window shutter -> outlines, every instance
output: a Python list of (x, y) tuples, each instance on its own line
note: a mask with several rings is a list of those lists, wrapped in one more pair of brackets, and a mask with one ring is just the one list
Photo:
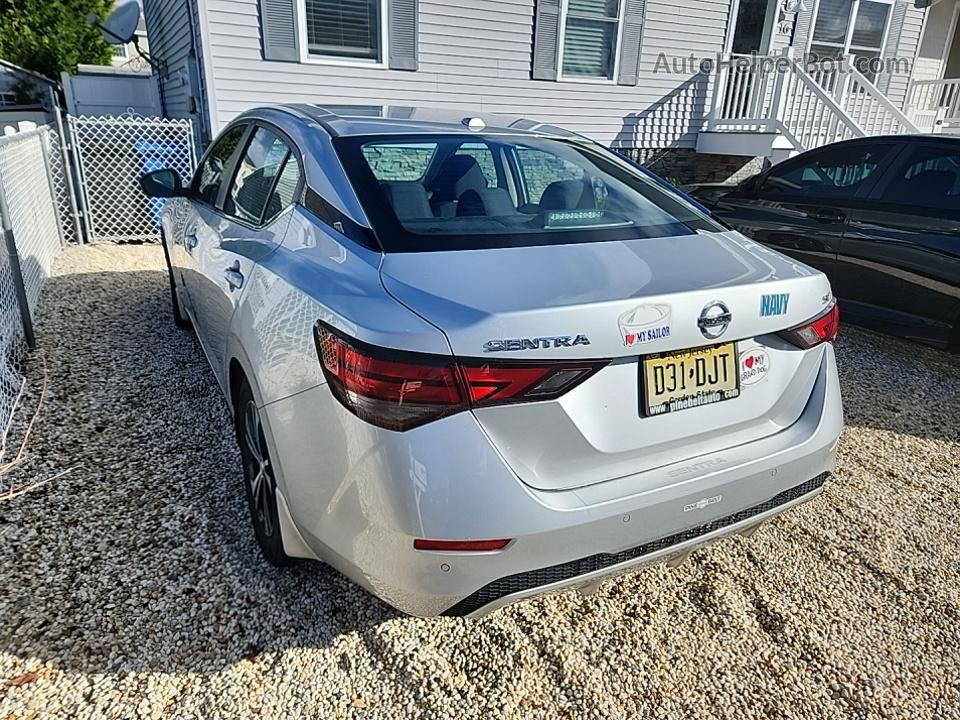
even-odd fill
[(619, 50), (619, 65), (617, 83), (621, 85), (637, 86), (639, 75), (639, 64), (641, 55), (642, 37), (646, 0), (626, 0), (621, 38), (621, 46)]
[(260, 19), (263, 55), (265, 60), (299, 62), (297, 18), (298, 14), (295, 0), (259, 0)]
[(537, 0), (536, 5), (532, 70), (532, 79), (547, 80), (557, 80), (557, 74), (559, 38), (560, 28), (560, 0)]
[(389, 50), (389, 60), (388, 64), (391, 69), (414, 71), (418, 69), (418, 45), (417, 41), (418, 19), (418, 0), (389, 0), (388, 6)]
[[(907, 2), (896, 2), (893, 7), (887, 38), (881, 57), (885, 60), (899, 57), (899, 43), (908, 9)], [(886, 71), (877, 81), (878, 88), (884, 93), (888, 92), (892, 74)]]
[(804, 0), (797, 14), (795, 21), (792, 45), (799, 53), (806, 53), (809, 40), (812, 32), (817, 3), (813, 0)]

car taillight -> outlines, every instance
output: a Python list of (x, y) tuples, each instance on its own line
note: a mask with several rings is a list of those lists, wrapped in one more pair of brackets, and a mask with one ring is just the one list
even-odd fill
[(490, 362), (382, 349), (354, 340), (319, 322), (315, 327), (315, 339), (323, 372), (335, 397), (348, 409), (359, 417), (375, 425), (393, 430), (403, 431), (464, 410), (495, 405), (554, 399), (576, 387), (610, 361), (550, 362)]
[(780, 332), (779, 335), (800, 348), (807, 349), (814, 347), (822, 343), (835, 340), (839, 331), (839, 309), (835, 301), (828, 309), (809, 322), (799, 326)]

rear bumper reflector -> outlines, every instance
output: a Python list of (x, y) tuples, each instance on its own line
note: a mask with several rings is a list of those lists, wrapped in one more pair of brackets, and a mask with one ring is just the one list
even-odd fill
[(488, 552), (502, 550), (509, 544), (510, 539), (481, 540), (442, 540), (414, 539), (414, 548), (418, 550), (454, 552)]
[(809, 481), (780, 493), (767, 501), (724, 517), (642, 545), (613, 554), (602, 553), (557, 565), (516, 574), (495, 580), (459, 602), (442, 614), (449, 616), (461, 616), (468, 615), (488, 604), (508, 595), (574, 578), (639, 558), (700, 537), (767, 512), (820, 489), (829, 477), (829, 473), (823, 473)]

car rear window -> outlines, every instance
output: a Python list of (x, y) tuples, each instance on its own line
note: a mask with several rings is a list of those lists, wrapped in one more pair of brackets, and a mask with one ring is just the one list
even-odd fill
[(687, 235), (700, 231), (720, 231), (724, 229), (687, 200), (607, 150), (586, 141), (511, 135), (459, 135), (439, 136), (338, 137), (336, 148), (386, 252), (410, 252), (578, 243)]

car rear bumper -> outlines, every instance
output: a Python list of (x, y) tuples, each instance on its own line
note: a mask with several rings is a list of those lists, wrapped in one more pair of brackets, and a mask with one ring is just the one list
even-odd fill
[(498, 579), (475, 592), (444, 612), (443, 615), (480, 617), (504, 606), (535, 595), (588, 585), (661, 561), (679, 563), (694, 549), (734, 534), (751, 534), (761, 524), (790, 508), (811, 499), (820, 493), (830, 473), (824, 473), (800, 485), (782, 492), (767, 501), (694, 527), (615, 553), (599, 553), (561, 564), (521, 573)]
[[(266, 406), (265, 417), (284, 503), (309, 555), (320, 558), (401, 611), (420, 616), (447, 614), (478, 616), (525, 597), (592, 582), (677, 555), (726, 535), (740, 533), (815, 495), (834, 466), (836, 445), (843, 425), (840, 392), (832, 346), (826, 346), (813, 392), (798, 422), (773, 436), (632, 476), (569, 490), (541, 491), (523, 484), (504, 462), (470, 413), (461, 413), (402, 434), (376, 429), (346, 412), (323, 386)], [(479, 554), (414, 550), (413, 539), (511, 539), (504, 550)]]

